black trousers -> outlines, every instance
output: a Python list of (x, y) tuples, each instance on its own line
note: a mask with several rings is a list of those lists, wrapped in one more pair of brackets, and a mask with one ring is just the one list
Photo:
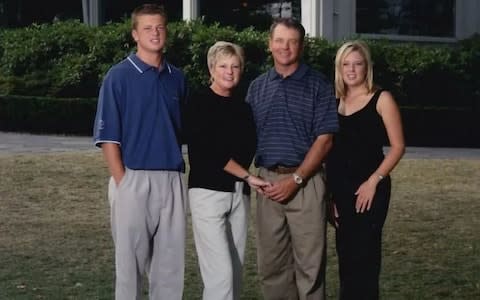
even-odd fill
[(389, 204), (391, 185), (390, 178), (386, 176), (377, 186), (377, 190), (372, 203), (372, 206), (368, 212), (360, 213), (356, 213), (355, 206), (356, 197), (354, 193), (358, 187), (354, 185), (351, 189), (347, 188), (334, 194), (334, 199), (339, 215), (338, 221), (339, 225), (336, 231), (336, 244), (339, 266), (340, 288), (340, 300), (374, 300), (379, 299), (379, 279), (381, 264), (381, 254), (382, 230), (387, 214)]

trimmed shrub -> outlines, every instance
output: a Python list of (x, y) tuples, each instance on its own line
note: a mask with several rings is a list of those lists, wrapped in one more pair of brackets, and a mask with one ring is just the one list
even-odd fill
[[(104, 75), (109, 68), (135, 50), (135, 45), (131, 38), (129, 19), (119, 23), (112, 23), (98, 27), (89, 27), (78, 21), (68, 21), (37, 25), (19, 29), (5, 29), (0, 32), (0, 93), (61, 97), (95, 97)], [(474, 75), (480, 64), (480, 36), (475, 36), (454, 46), (405, 44), (394, 43), (384, 40), (366, 42), (370, 45), (375, 66), (375, 79), (377, 83), (393, 92), (400, 104), (411, 106), (478, 106), (480, 95), (480, 78)], [(269, 68), (272, 64), (267, 45), (267, 33), (250, 28), (240, 31), (217, 24), (207, 25), (200, 21), (191, 22), (174, 22), (169, 25), (169, 38), (166, 49), (169, 61), (183, 69), (193, 90), (207, 83), (209, 76), (206, 64), (206, 52), (213, 43), (219, 40), (231, 41), (243, 45), (246, 55), (246, 68), (241, 85), (244, 90), (251, 80)], [(335, 53), (340, 43), (331, 43), (319, 38), (306, 38), (304, 60), (313, 67), (320, 70), (333, 79), (334, 69), (333, 65)], [(440, 90), (438, 83), (442, 83)]]
[[(18, 29), (0, 29), (0, 94), (9, 95), (35, 96), (40, 98), (4, 97), (0, 102), (0, 130), (28, 130), (34, 132), (82, 132), (90, 135), (94, 110), (93, 100), (55, 100), (55, 98), (96, 98), (104, 75), (111, 66), (124, 58), (136, 48), (130, 33), (130, 20), (113, 23), (98, 27), (89, 27), (78, 21), (65, 21), (39, 25)], [(474, 119), (480, 110), (480, 77), (476, 72), (480, 67), (480, 36), (476, 35), (455, 45), (426, 45), (393, 43), (386, 40), (368, 40), (375, 66), (375, 82), (392, 92), (404, 111), (407, 140), (417, 144), (423, 140), (417, 136), (426, 135), (433, 136), (434, 130), (420, 130), (418, 128), (437, 127), (450, 134), (464, 130), (471, 133), (471, 139), (479, 139), (473, 132), (480, 132), (480, 123)], [(208, 25), (199, 20), (191, 22), (174, 22), (169, 24), (169, 38), (167, 42), (166, 53), (169, 61), (182, 69), (186, 75), (192, 90), (208, 84), (209, 74), (206, 62), (206, 54), (209, 47), (219, 40), (231, 41), (243, 46), (246, 56), (246, 68), (239, 87), (245, 92), (251, 80), (272, 66), (272, 60), (267, 46), (268, 33), (250, 28), (240, 31), (217, 24)], [(333, 80), (335, 53), (341, 43), (332, 43), (320, 38), (306, 38), (303, 60)], [(85, 116), (74, 116), (87, 102), (90, 110), (84, 110)], [(443, 127), (447, 123), (456, 130), (450, 131)], [(447, 116), (448, 112), (457, 116), (453, 120)], [(65, 123), (73, 123), (67, 131)], [(79, 129), (78, 124), (85, 124), (83, 129)]]
[(91, 135), (96, 108), (96, 98), (77, 98), (70, 99), (39, 97), (7, 96), (0, 96), (0, 129), (6, 131), (40, 133), (75, 134), (84, 135)]

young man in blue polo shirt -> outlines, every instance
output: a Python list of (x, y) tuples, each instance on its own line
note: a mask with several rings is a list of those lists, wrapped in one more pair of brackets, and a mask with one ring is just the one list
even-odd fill
[(179, 138), (181, 127), (181, 103), (185, 97), (185, 80), (183, 74), (164, 59), (163, 52), (167, 36), (167, 15), (161, 6), (146, 4), (135, 9), (132, 14), (132, 35), (137, 45), (137, 52), (111, 68), (104, 79), (99, 95), (98, 107), (94, 127), (94, 144), (101, 147), (111, 175), (108, 192), (111, 209), (111, 223), (115, 249), (116, 282), (115, 291), (115, 299), (139, 299), (142, 294), (142, 277), (148, 273), (150, 299), (182, 299), (183, 289), (184, 265), (186, 192), (183, 177), (184, 165)]
[(259, 175), (272, 184), (263, 189), (263, 194), (257, 193), (257, 241), (259, 274), (264, 298), (268, 300), (289, 299), (287, 300), (325, 299), (325, 259), (326, 209), (324, 198), (325, 188), (321, 164), (331, 146), (333, 133), (337, 131), (338, 125), (335, 99), (332, 86), (323, 75), (300, 62), (300, 58), (304, 43), (305, 30), (301, 24), (291, 19), (278, 19), (270, 26), (269, 47), (273, 57), (274, 67), (266, 73), (261, 75), (251, 83), (247, 96), (247, 102), (251, 105), (257, 130), (257, 148), (255, 165), (259, 167)]

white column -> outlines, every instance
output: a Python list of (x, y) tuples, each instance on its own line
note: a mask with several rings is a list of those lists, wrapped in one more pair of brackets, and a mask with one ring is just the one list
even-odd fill
[(93, 26), (97, 26), (102, 25), (103, 21), (102, 0), (91, 0), (90, 3), (90, 25)]
[(201, 0), (183, 0), (183, 20), (184, 20), (188, 21), (197, 19), (199, 16), (199, 1)]
[(85, 23), (91, 26), (97, 26), (103, 24), (104, 21), (103, 16), (103, 0), (82, 0), (82, 10), (84, 23)]
[(301, 0), (301, 20), (302, 24), (305, 28), (307, 34), (311, 37), (322, 37), (327, 39), (332, 40), (334, 36), (333, 20), (334, 8), (334, 0)]
[(301, 0), (301, 22), (307, 32), (305, 33), (311, 37), (320, 37), (320, 24), (321, 20), (320, 13), (320, 2), (324, 0), (317, 1), (315, 0)]
[(89, 10), (89, 1), (87, 0), (82, 0), (82, 6), (83, 22), (88, 25), (89, 23), (90, 25)]

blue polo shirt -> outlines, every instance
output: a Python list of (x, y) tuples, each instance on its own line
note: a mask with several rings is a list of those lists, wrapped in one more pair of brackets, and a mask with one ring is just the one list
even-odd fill
[(184, 75), (181, 71), (164, 61), (160, 69), (147, 64), (140, 60), (134, 53), (124, 60), (111, 68), (108, 72), (101, 86), (94, 126), (94, 144), (99, 147), (102, 143), (115, 143), (120, 145), (124, 165), (130, 169), (143, 170), (171, 170), (184, 171), (184, 163), (181, 151), (180, 135), (181, 125), (181, 107), (186, 95), (186, 87)]
[(297, 166), (301, 164), (310, 148), (318, 136), (325, 134), (334, 133), (338, 130), (337, 107), (332, 85), (326, 79), (324, 75), (302, 63), (294, 73), (284, 78), (276, 72), (274, 68), (256, 78), (251, 84), (248, 91), (246, 101), (251, 105), (257, 132), (257, 148), (255, 166), (269, 168), (277, 165), (288, 166)]

